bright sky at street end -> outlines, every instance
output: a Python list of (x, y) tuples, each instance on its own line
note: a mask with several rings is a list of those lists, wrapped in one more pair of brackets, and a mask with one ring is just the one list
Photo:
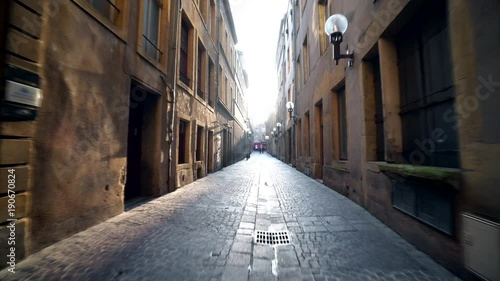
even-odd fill
[(275, 64), (275, 57), (281, 19), (283, 18), (286, 12), (287, 4), (288, 0), (229, 0), (231, 7), (238, 39), (237, 49), (243, 52), (245, 65), (249, 78), (249, 88), (247, 92), (249, 103), (249, 114), (254, 124), (264, 122), (267, 118), (270, 112), (274, 107), (278, 90), (277, 81), (277, 74)]

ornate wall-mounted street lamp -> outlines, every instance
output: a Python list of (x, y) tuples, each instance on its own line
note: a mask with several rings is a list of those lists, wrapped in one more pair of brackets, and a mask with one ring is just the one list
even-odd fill
[(281, 131), (282, 124), (280, 122), (276, 122), (278, 123), (276, 124), (278, 133), (278, 135)]
[(349, 59), (348, 64), (350, 68), (353, 66), (354, 55), (347, 50), (347, 54), (340, 54), (340, 46), (343, 41), (343, 35), (346, 31), (348, 27), (348, 20), (344, 15), (340, 14), (335, 14), (330, 16), (325, 23), (325, 31), (328, 36), (330, 36), (330, 41), (333, 46), (333, 58), (336, 62), (337, 66), (340, 59)]
[(292, 120), (293, 124), (296, 124), (296, 116), (294, 114), (294, 103), (290, 101), (288, 102), (287, 102), (286, 106), (287, 110), (289, 113), (289, 119)]

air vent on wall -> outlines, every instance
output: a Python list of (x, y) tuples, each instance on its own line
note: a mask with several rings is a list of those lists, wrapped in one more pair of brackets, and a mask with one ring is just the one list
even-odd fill
[(500, 281), (500, 224), (475, 216), (468, 214), (463, 214), (464, 246), (465, 264), (466, 268), (482, 278), (493, 281)]

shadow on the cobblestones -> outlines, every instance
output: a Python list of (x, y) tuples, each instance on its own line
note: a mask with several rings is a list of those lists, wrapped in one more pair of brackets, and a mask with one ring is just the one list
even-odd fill
[(157, 198), (155, 197), (137, 197), (139, 198), (134, 198), (125, 202), (124, 211), (126, 212), (134, 209), (148, 203), (149, 202)]

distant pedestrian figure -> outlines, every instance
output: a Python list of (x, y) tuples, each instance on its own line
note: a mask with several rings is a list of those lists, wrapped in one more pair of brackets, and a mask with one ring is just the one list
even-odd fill
[(262, 155), (263, 152), (262, 145), (260, 148), (260, 152)]
[(248, 161), (250, 157), (250, 153), (247, 153), (246, 158), (247, 162)]

